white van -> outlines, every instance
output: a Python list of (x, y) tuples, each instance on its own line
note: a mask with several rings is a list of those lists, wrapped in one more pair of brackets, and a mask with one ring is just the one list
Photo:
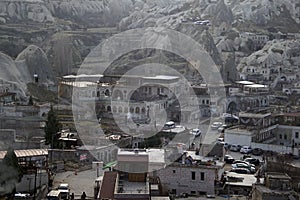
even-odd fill
[(69, 185), (67, 183), (63, 183), (59, 185), (58, 190), (58, 192), (59, 190), (61, 194), (61, 198), (64, 199), (69, 199)]

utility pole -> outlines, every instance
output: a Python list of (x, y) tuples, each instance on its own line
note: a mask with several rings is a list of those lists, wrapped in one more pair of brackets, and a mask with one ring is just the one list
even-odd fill
[(36, 186), (37, 172), (37, 168), (35, 165), (35, 175), (34, 188), (34, 195), (33, 200), (36, 200), (36, 191), (37, 193)]

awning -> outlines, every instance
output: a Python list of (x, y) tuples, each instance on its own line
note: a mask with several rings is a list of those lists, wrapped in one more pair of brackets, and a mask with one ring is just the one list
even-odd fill
[(104, 166), (103, 167), (102, 169), (104, 170), (112, 167), (116, 165), (117, 163), (117, 161), (113, 161), (108, 163)]

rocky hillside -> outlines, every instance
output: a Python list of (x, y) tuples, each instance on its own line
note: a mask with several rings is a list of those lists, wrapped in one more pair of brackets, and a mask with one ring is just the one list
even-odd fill
[(290, 82), (292, 79), (296, 80), (300, 75), (299, 71), (300, 61), (300, 40), (291, 40), (285, 41), (273, 40), (268, 43), (259, 51), (255, 52), (249, 56), (242, 59), (240, 63), (237, 67), (238, 70), (242, 76), (249, 74), (261, 74), (269, 78), (271, 86), (276, 87), (277, 83), (282, 79), (286, 81), (290, 79)]
[[(255, 61), (247, 62), (253, 59), (253, 44), (251, 40), (239, 37), (241, 32), (255, 32), (267, 34), (280, 32), (299, 32), (300, 14), (300, 5), (298, 0), (1, 0), (0, 5), (0, 46), (2, 65), (13, 66), (2, 70), (2, 78), (22, 85), (20, 91), (25, 91), (24, 85), (32, 80), (32, 73), (39, 73), (42, 81), (46, 84), (55, 84), (55, 77), (77, 72), (76, 71), (91, 50), (103, 40), (120, 31), (142, 27), (163, 26), (179, 31), (191, 37), (201, 44), (207, 50), (228, 80), (234, 80), (236, 76), (236, 65), (241, 72)], [(272, 57), (274, 52), (270, 51), (271, 45), (265, 47), (261, 57)], [(198, 24), (194, 22), (209, 19), (209, 25)], [(167, 62), (166, 54), (159, 58)], [(187, 64), (180, 62), (177, 67), (183, 67)], [(288, 57), (281, 57), (283, 63)], [(154, 59), (158, 57), (153, 53)]]
[(59, 23), (59, 19), (64, 19), (71, 20), (74, 24), (86, 27), (93, 26), (99, 26), (103, 27), (108, 26), (114, 26), (124, 17), (128, 15), (134, 5), (131, 0), (58, 0), (2, 0), (0, 3), (0, 22), (5, 23), (17, 23), (30, 21), (44, 23)]
[(18, 56), (14, 61), (10, 56), (0, 53), (0, 66), (1, 82), (9, 84), (14, 86), (9, 86), (10, 91), (18, 93), (18, 98), (25, 99), (27, 90), (27, 84), (34, 82), (34, 74), (37, 74), (39, 78), (39, 83), (43, 86), (47, 87), (50, 86), (50, 87), (56, 84), (56, 80), (47, 58), (43, 50), (36, 46), (31, 45), (19, 54)]
[(298, 0), (242, 0), (244, 1), (236, 0), (228, 0), (227, 2), (232, 11), (234, 15), (236, 26), (244, 30), (253, 30), (258, 29), (263, 30), (263, 29), (274, 32), (280, 31), (283, 32), (299, 32), (300, 14), (300, 5)]

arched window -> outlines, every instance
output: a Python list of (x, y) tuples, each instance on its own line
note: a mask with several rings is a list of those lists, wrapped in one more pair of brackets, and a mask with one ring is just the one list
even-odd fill
[(130, 107), (130, 113), (133, 113), (134, 112), (134, 108), (132, 107)]
[(144, 114), (145, 114), (146, 111), (144, 106), (141, 111), (143, 115)]
[(139, 114), (140, 113), (140, 109), (141, 108), (137, 107), (136, 106), (135, 113)]
[(105, 96), (110, 96), (110, 92), (109, 89), (106, 89), (104, 93)]
[(123, 111), (122, 107), (120, 106), (119, 105), (118, 112), (120, 113), (124, 112)]

